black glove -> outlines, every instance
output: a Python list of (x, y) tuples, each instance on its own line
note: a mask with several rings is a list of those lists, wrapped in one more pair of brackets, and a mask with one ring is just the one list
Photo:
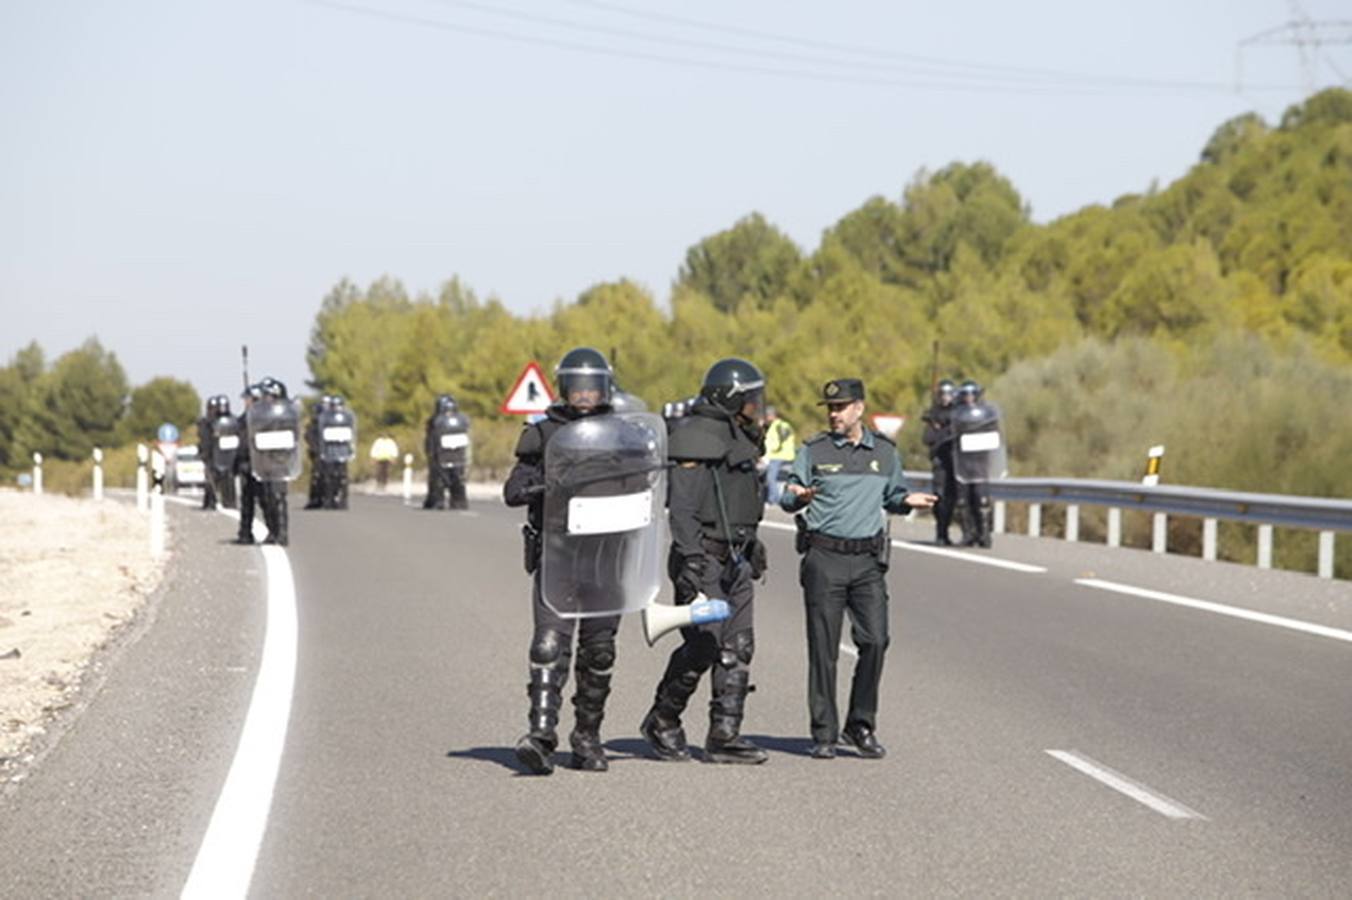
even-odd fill
[(700, 556), (691, 556), (685, 558), (681, 567), (678, 571), (674, 580), (675, 592), (675, 601), (677, 605), (683, 605), (692, 602), (703, 589), (703, 574), (705, 562), (704, 558)]

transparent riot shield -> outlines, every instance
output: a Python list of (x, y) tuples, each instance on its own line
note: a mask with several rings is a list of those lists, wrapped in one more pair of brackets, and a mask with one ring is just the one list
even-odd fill
[(357, 437), (356, 417), (354, 413), (347, 409), (330, 409), (319, 412), (318, 419), (319, 456), (323, 463), (345, 463), (354, 459)]
[(565, 425), (553, 434), (546, 447), (541, 589), (545, 603), (561, 617), (576, 618), (611, 615), (641, 610), (654, 600), (661, 586), (663, 530), (661, 510), (665, 497), (666, 428), (661, 418), (650, 413), (591, 416)]
[(299, 476), (302, 466), (300, 441), (301, 433), (301, 414), (298, 404), (290, 400), (276, 399), (264, 399), (253, 402), (246, 415), (247, 429), (250, 441), (250, 459), (252, 474), (258, 481), (289, 481)]
[(998, 408), (990, 404), (978, 403), (955, 407), (951, 420), (955, 439), (955, 477), (961, 483), (982, 483), (1004, 478), (1007, 474), (1007, 459), (1005, 442)]
[(209, 433), (212, 444), (208, 457), (213, 475), (218, 478), (229, 476), (233, 471), (241, 440), (238, 420), (232, 415), (222, 415), (212, 420)]
[(434, 419), (432, 427), (432, 451), (436, 466), (445, 469), (457, 468), (462, 469), (468, 467), (470, 450), (469, 423), (468, 418), (459, 412), (443, 412)]

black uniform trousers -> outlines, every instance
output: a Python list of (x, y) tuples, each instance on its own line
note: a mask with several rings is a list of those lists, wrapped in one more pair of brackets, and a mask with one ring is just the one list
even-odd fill
[(938, 499), (934, 506), (933, 512), (936, 523), (936, 538), (948, 539), (949, 530), (959, 496), (952, 455), (951, 451), (945, 451), (931, 457), (933, 480), (932, 488)]
[(800, 564), (800, 583), (804, 589), (809, 666), (808, 691), (812, 738), (819, 742), (835, 742), (841, 733), (836, 700), (836, 672), (844, 612), (850, 612), (852, 640), (858, 652), (845, 726), (862, 725), (875, 729), (879, 687), (885, 654), (890, 642), (885, 569), (873, 553), (850, 554), (810, 545)]
[(576, 629), (579, 646), (600, 643), (613, 643), (620, 624), (620, 615), (574, 618), (561, 616), (547, 605), (543, 599), (538, 571), (533, 580), (533, 600), (532, 604), (534, 628), (532, 648), (547, 639), (547, 631), (558, 635), (562, 650), (561, 664), (566, 671), (568, 662), (567, 658), (571, 653), (572, 637)]

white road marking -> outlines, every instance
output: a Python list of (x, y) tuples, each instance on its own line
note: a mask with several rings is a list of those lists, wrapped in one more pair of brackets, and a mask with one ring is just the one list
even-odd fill
[(851, 644), (845, 641), (841, 641), (839, 649), (845, 653), (858, 659), (858, 650)]
[[(1048, 570), (1044, 567), (974, 553), (900, 540), (893, 540), (892, 544), (895, 548), (947, 557), (963, 561), (1028, 573), (1044, 573)], [(777, 522), (761, 521), (760, 527), (792, 532), (796, 531), (796, 526)]]
[(1194, 819), (1207, 820), (1205, 816), (1107, 767), (1102, 765), (1075, 751), (1049, 750), (1047, 754), (1115, 790), (1143, 804), (1164, 816), (1175, 819)]
[(1048, 571), (1045, 567), (1008, 560), (976, 553), (957, 550), (902, 540), (893, 540), (892, 544), (895, 548), (941, 556), (1025, 573), (1044, 573)]
[[(257, 678), (234, 759), (181, 896), (187, 898), (246, 897), (267, 823), (284, 746), (294, 687), (297, 655), (298, 631), (294, 578), (286, 551), (277, 545), (260, 546), (266, 567), (267, 589), (266, 631)], [(238, 521), (239, 513), (232, 510), (219, 511)], [(257, 535), (262, 525), (255, 519), (254, 530)]]
[(1352, 643), (1352, 632), (1344, 630), (1279, 616), (1164, 592), (1145, 589), (1098, 579), (1075, 579), (1075, 583), (1089, 587), (1130, 595), (1288, 629)]

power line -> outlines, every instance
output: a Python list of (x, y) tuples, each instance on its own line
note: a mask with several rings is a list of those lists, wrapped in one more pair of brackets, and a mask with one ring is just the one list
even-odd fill
[(1313, 93), (1316, 87), (1318, 63), (1322, 59), (1343, 83), (1348, 83), (1347, 77), (1331, 58), (1321, 51), (1326, 46), (1352, 44), (1352, 20), (1312, 20), (1296, 0), (1288, 0), (1293, 18), (1284, 24), (1266, 29), (1239, 42), (1236, 49), (1237, 86), (1242, 80), (1243, 54), (1246, 48), (1266, 46), (1295, 46), (1300, 62), (1306, 94)]
[[(396, 23), (521, 44), (546, 47), (599, 56), (661, 63), (683, 67), (860, 85), (943, 91), (1042, 95), (1071, 94), (1086, 95), (1101, 94), (1105, 88), (1124, 88), (1166, 91), (1193, 90), (1227, 90), (1228, 86), (1204, 83), (1162, 82), (1127, 84), (1088, 83), (1084, 76), (1063, 84), (1013, 84), (1004, 78), (985, 82), (941, 80), (918, 81), (871, 77), (796, 67), (776, 67), (718, 60), (701, 59), (591, 44), (445, 21), (331, 0), (304, 0), (312, 5)], [(976, 77), (970, 74), (954, 73), (925, 73), (930, 76), (946, 79)], [(1274, 85), (1259, 89), (1290, 91), (1292, 87)], [(467, 5), (471, 0), (444, 0), (453, 4)], [(520, 17), (529, 15), (517, 12)]]

